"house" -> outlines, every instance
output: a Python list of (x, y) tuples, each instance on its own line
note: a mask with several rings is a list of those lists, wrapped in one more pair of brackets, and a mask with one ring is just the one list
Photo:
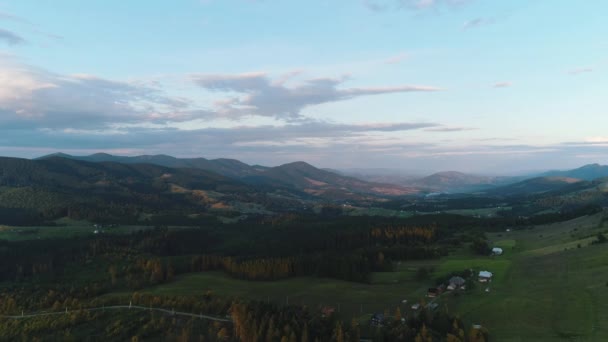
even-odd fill
[(370, 321), (373, 327), (374, 326), (383, 326), (384, 316), (382, 313), (376, 313), (374, 314), (373, 314)]
[(429, 288), (427, 293), (427, 297), (432, 298), (437, 297), (440, 293), (439, 289), (437, 288)]
[(335, 311), (335, 308), (330, 306), (324, 306), (321, 310), (322, 316), (325, 317), (329, 317), (333, 315)]
[(493, 276), (493, 275), (491, 272), (487, 271), (480, 271), (479, 274), (478, 279), (479, 277), (479, 282), (485, 283), (486, 282), (490, 282)]
[(494, 247), (492, 250), (492, 255), (502, 255), (503, 253), (503, 249), (498, 247)]
[(459, 276), (455, 276), (451, 278), (450, 278), (448, 282), (449, 284), (447, 288), (449, 290), (462, 289), (466, 282), (467, 281), (463, 278)]
[(413, 310), (418, 310), (420, 308), (420, 304), (418, 303), (414, 304), (411, 306), (412, 311)]

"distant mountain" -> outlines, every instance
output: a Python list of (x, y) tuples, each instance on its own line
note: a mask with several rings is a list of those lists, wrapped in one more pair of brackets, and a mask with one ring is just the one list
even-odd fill
[(561, 171), (550, 171), (542, 174), (542, 176), (567, 177), (571, 178), (575, 178), (585, 180), (594, 180), (600, 178), (608, 177), (608, 165), (602, 165), (595, 163), (597, 164), (589, 164), (576, 169)]
[(368, 182), (388, 184), (392, 184), (409, 187), (411, 186), (412, 182), (422, 177), (419, 173), (413, 173), (409, 171), (405, 171), (394, 169), (386, 169), (376, 168), (370, 169), (353, 168), (349, 169), (325, 169), (325, 170), (342, 175), (353, 177)]
[(473, 191), (496, 186), (498, 184), (503, 184), (507, 181), (505, 177), (499, 177), (481, 176), (452, 171), (435, 173), (431, 175), (417, 180), (412, 183), (412, 185), (437, 191), (447, 191), (451, 192), (460, 191)]
[(226, 159), (222, 158), (209, 160), (204, 158), (178, 158), (166, 155), (145, 155), (129, 157), (125, 156), (116, 156), (104, 153), (98, 153), (87, 156), (74, 156), (62, 153), (57, 153), (37, 158), (42, 160), (54, 157), (59, 157), (85, 161), (94, 162), (114, 162), (126, 164), (151, 164), (174, 168), (193, 168), (211, 171), (226, 176), (234, 178), (239, 178), (258, 173), (267, 168), (260, 166), (251, 166), (234, 159)]
[(580, 179), (565, 177), (538, 177), (507, 185), (490, 189), (486, 191), (488, 194), (504, 196), (512, 196), (533, 195), (561, 191), (574, 191), (585, 187), (590, 183)]
[(524, 177), (484, 176), (464, 173), (455, 171), (438, 172), (424, 177), (416, 173), (391, 169), (349, 169), (336, 171), (337, 172), (363, 180), (371, 182), (400, 185), (404, 187), (415, 188), (428, 192), (461, 192), (465, 193), (470, 192), (474, 192), (519, 181), (525, 179)]
[(248, 176), (243, 179), (249, 182), (256, 184), (261, 184), (294, 188), (307, 193), (325, 197), (347, 196), (357, 194), (371, 194), (387, 196), (416, 194), (418, 189), (386, 184), (367, 182), (356, 178), (345, 176), (325, 170), (319, 169), (305, 162), (294, 162), (265, 170), (253, 176)]
[(257, 186), (262, 184), (268, 192), (278, 188), (293, 190), (312, 196), (335, 200), (364, 199), (366, 195), (381, 196), (396, 196), (414, 194), (418, 191), (410, 187), (397, 186), (390, 184), (368, 182), (317, 168), (304, 162), (296, 162), (274, 167), (268, 167), (257, 165), (252, 166), (233, 159), (177, 158), (165, 155), (147, 155), (128, 157), (99, 153), (86, 156), (75, 156), (59, 153), (38, 158), (38, 160), (45, 160), (59, 158), (91, 162), (109, 162), (133, 165), (140, 164), (150, 164), (173, 168), (186, 168), (199, 169), (212, 172)]

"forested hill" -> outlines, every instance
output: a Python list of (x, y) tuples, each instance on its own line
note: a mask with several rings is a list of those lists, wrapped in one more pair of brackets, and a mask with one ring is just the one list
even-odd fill
[(244, 180), (253, 184), (263, 184), (267, 185), (288, 187), (300, 190), (313, 195), (347, 199), (351, 198), (356, 194), (373, 194), (383, 196), (404, 195), (418, 193), (417, 189), (385, 184), (368, 182), (351, 177), (341, 175), (328, 171), (317, 168), (305, 162), (295, 162), (267, 169), (255, 175), (244, 178)]
[(215, 190), (230, 187), (241, 190), (246, 190), (247, 186), (240, 182), (220, 175), (216, 173), (198, 169), (188, 169), (184, 168), (176, 169), (150, 164), (135, 164), (129, 165), (120, 163), (108, 162), (96, 163), (74, 160), (58, 157), (36, 160), (0, 157), (0, 185), (16, 187), (33, 186), (60, 190), (66, 192), (81, 189), (119, 188), (126, 187), (152, 190), (162, 188), (162, 184), (171, 183), (190, 188), (197, 188), (207, 190)]
[(252, 166), (234, 159), (221, 158), (217, 159), (195, 158), (178, 158), (166, 155), (145, 155), (129, 157), (130, 156), (116, 156), (104, 153), (98, 153), (87, 156), (74, 156), (62, 153), (57, 153), (37, 158), (43, 160), (58, 157), (93, 162), (112, 162), (126, 164), (151, 164), (174, 168), (195, 168), (215, 172), (222, 175), (230, 177), (237, 178), (255, 174), (266, 169), (266, 167), (258, 166)]
[(594, 180), (600, 178), (608, 177), (608, 165), (593, 164), (589, 164), (576, 169), (561, 171), (550, 171), (543, 174), (543, 176), (564, 177), (574, 178), (578, 179), (587, 180)]
[(256, 165), (252, 166), (234, 159), (177, 158), (165, 155), (147, 155), (128, 157), (99, 153), (86, 156), (73, 156), (61, 153), (38, 157), (40, 161), (59, 157), (68, 159), (95, 162), (111, 162), (127, 164), (151, 164), (174, 168), (194, 168), (213, 172), (248, 183), (255, 186), (260, 185), (266, 188), (278, 188), (307, 193), (312, 196), (335, 200), (352, 200), (365, 198), (365, 195), (382, 196), (398, 196), (419, 193), (418, 188), (370, 182), (320, 169), (302, 161), (290, 163), (274, 167), (268, 167)]
[(32, 224), (37, 220), (54, 219), (58, 217), (69, 216), (76, 218), (137, 221), (141, 215), (159, 213), (193, 214), (205, 212), (214, 205), (225, 206), (228, 202), (241, 201), (256, 201), (256, 189), (239, 181), (208, 171), (197, 169), (175, 169), (149, 164), (125, 164), (109, 162), (95, 163), (56, 157), (42, 160), (32, 160), (12, 158), (0, 158), (0, 212), (3, 220), (0, 224)]

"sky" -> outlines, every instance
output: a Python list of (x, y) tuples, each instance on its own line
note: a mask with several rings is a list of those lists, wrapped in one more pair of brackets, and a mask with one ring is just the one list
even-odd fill
[(608, 51), (607, 1), (523, 0), (215, 0), (135, 1), (113, 0), (0, 0), (0, 155), (30, 158), (56, 152), (80, 155), (102, 152), (120, 155), (165, 154), (181, 157), (234, 158), (248, 163), (272, 166), (302, 160), (322, 168), (381, 168), (417, 172), (453, 170), (483, 174), (510, 174), (529, 171), (572, 168), (591, 163), (608, 164)]

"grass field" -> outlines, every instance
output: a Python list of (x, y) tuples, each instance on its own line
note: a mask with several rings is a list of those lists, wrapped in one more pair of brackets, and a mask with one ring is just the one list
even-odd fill
[(423, 297), (427, 289), (427, 283), (408, 279), (408, 282), (363, 284), (330, 279), (308, 278), (299, 278), (268, 282), (254, 282), (235, 279), (218, 272), (209, 272), (181, 276), (174, 282), (145, 290), (144, 292), (155, 294), (179, 294), (200, 295), (210, 291), (219, 295), (231, 297), (241, 297), (284, 304), (288, 303), (305, 305), (314, 310), (319, 309), (324, 306), (331, 306), (339, 310), (342, 316), (350, 319), (354, 317), (366, 317), (375, 312), (381, 312), (385, 309), (394, 310), (399, 305), (404, 312), (408, 308), (400, 302), (404, 299), (416, 301)]
[(504, 234), (493, 234), (497, 245), (507, 248), (501, 259), (509, 263), (500, 277), (502, 270), (490, 285), (490, 292), (485, 292), (485, 287), (479, 287), (473, 294), (457, 297), (445, 297), (449, 309), (460, 314), (466, 321), (483, 325), (489, 328), (494, 339), (500, 341), (553, 341), (557, 340), (608, 341), (608, 330), (605, 324), (608, 320), (608, 247), (604, 245), (590, 245), (592, 238), (580, 238), (587, 235), (596, 234), (600, 217), (596, 215), (557, 224), (538, 227), (534, 229), (511, 232), (507, 239)]

